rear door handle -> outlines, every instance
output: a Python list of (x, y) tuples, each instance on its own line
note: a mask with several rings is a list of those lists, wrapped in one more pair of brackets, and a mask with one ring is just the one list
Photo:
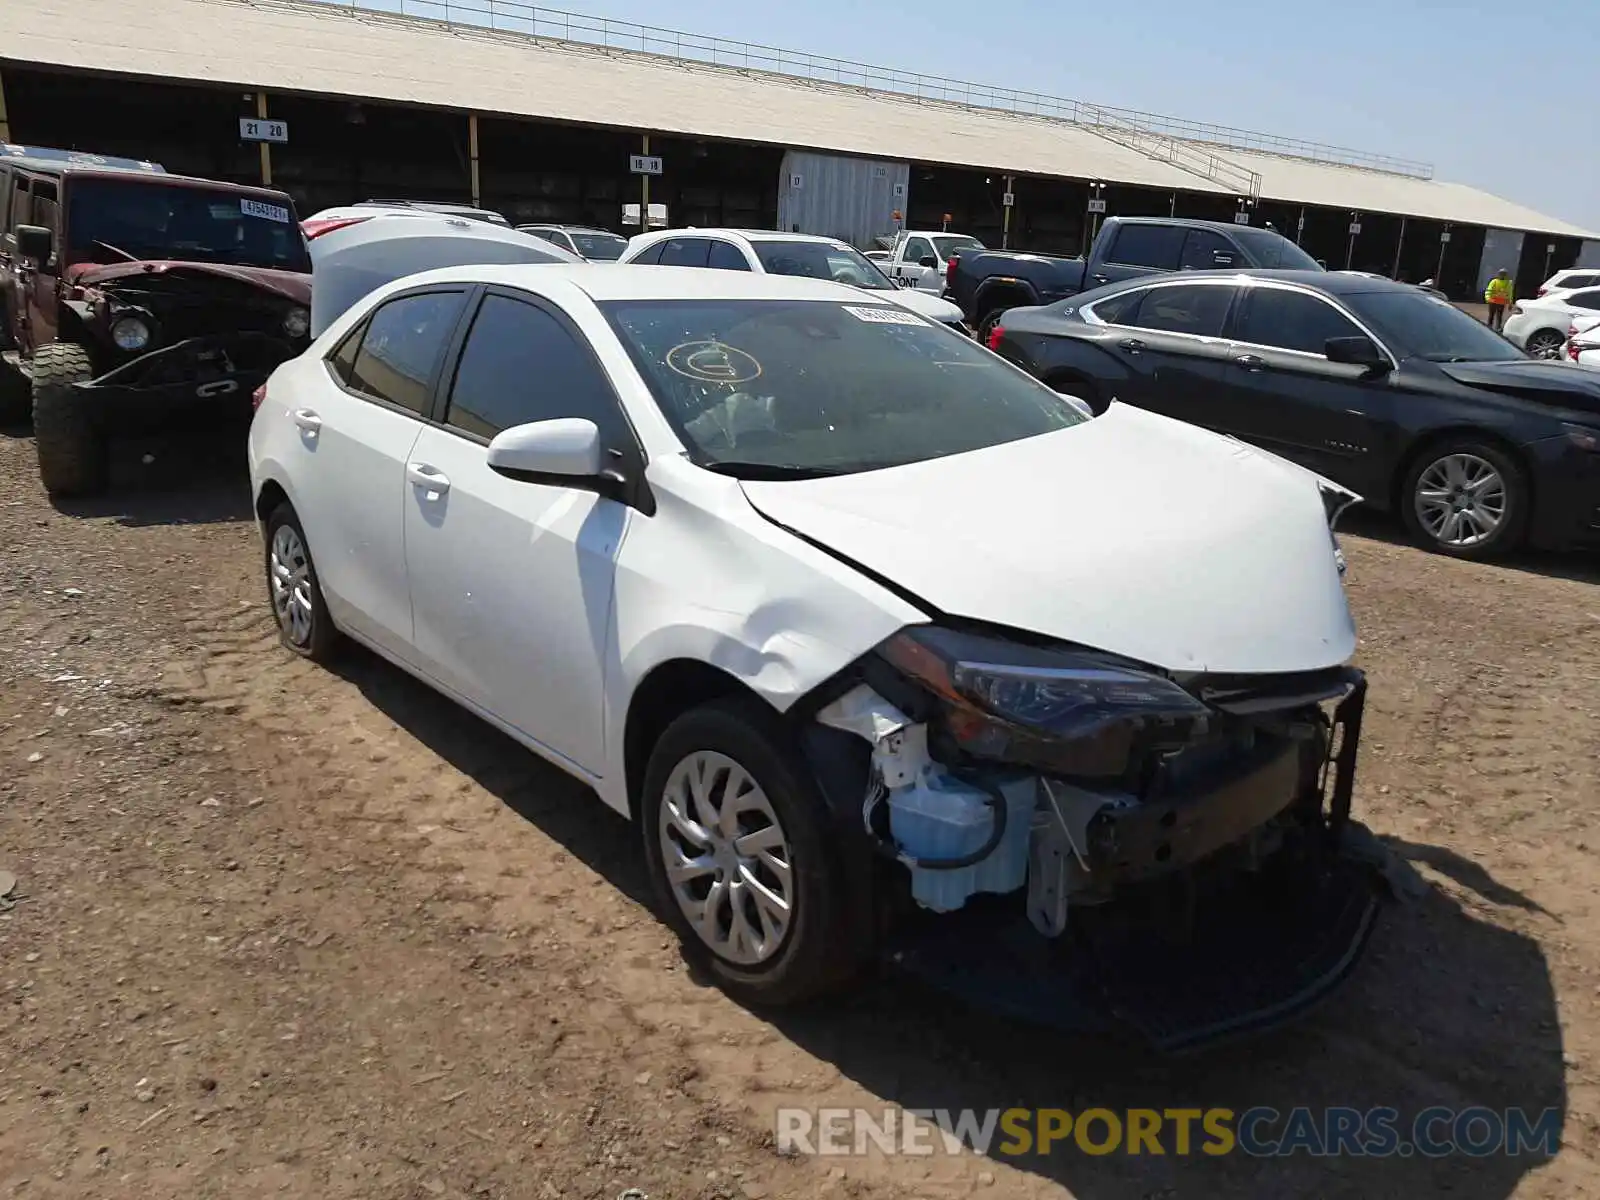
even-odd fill
[(1122, 340), (1118, 343), (1120, 347), (1131, 354), (1138, 354), (1148, 348), (1147, 344), (1141, 340), (1132, 338)]
[(444, 474), (428, 464), (410, 461), (406, 466), (406, 477), (409, 483), (425, 489), (430, 493), (430, 498), (441, 496), (449, 490), (450, 482)]
[(1095, 274), (1090, 277), (1097, 284), (1104, 284), (1108, 282), (1108, 277), (1104, 274)]
[(301, 429), (310, 433), (315, 433), (321, 430), (322, 422), (320, 416), (311, 410), (302, 408), (294, 411), (291, 416), (295, 424)]
[(1245, 354), (1236, 357), (1234, 361), (1240, 367), (1248, 371), (1257, 372), (1265, 370), (1267, 365), (1265, 360), (1259, 356), (1252, 354)]

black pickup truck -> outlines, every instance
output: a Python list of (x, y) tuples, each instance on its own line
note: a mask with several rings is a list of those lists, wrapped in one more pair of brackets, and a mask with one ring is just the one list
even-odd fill
[(985, 250), (961, 253), (948, 259), (944, 296), (961, 306), (967, 321), (984, 337), (1001, 313), (1013, 307), (1045, 305), (1103, 285), (1172, 271), (1238, 268), (1321, 270), (1321, 266), (1294, 243), (1273, 230), (1234, 224), (1171, 218), (1109, 217), (1104, 221), (1086, 259), (1021, 252)]

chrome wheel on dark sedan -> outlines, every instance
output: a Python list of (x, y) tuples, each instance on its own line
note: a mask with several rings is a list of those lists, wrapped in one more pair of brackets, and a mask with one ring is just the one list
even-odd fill
[(1418, 538), (1436, 550), (1460, 557), (1482, 558), (1508, 551), (1519, 542), (1526, 522), (1527, 493), (1523, 472), (1510, 454), (1495, 445), (1461, 437), (1430, 447), (1417, 459), (1407, 477), (1405, 515), (1407, 523)]

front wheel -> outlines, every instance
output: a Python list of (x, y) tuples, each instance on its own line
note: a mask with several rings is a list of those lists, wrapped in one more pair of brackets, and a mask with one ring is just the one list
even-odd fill
[(829, 838), (827, 807), (780, 723), (751, 702), (722, 701), (691, 710), (669, 725), (650, 754), (638, 814), (646, 861), (662, 914), (682, 941), (685, 951), (741, 1002), (777, 1006), (799, 1003), (838, 985), (852, 970), (839, 870)]
[(1508, 553), (1520, 543), (1527, 520), (1530, 494), (1523, 469), (1507, 452), (1492, 444), (1466, 437), (1450, 439), (1425, 449), (1414, 461), (1403, 484), (1403, 514), (1414, 537), (1426, 547), (1455, 557), (1481, 559)]
[(109, 472), (108, 439), (95, 416), (73, 385), (93, 378), (93, 366), (87, 349), (74, 343), (62, 342), (42, 346), (33, 353), (30, 370), (35, 442), (41, 480), (47, 492), (54, 496), (94, 495), (106, 489)]

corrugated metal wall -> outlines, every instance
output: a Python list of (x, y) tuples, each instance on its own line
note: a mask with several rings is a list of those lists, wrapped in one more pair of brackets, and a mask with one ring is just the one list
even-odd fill
[(1583, 242), (1576, 265), (1588, 268), (1600, 268), (1600, 240), (1591, 240)]
[(1498, 229), (1487, 229), (1477, 275), (1475, 299), (1481, 295), (1496, 272), (1501, 269), (1509, 271), (1514, 279), (1518, 276), (1521, 257), (1523, 252), (1524, 236), (1523, 232)]
[(906, 209), (910, 167), (906, 162), (873, 160), (791, 150), (784, 155), (779, 182), (778, 225), (781, 230), (834, 237), (868, 249), (877, 236), (891, 236), (897, 231), (892, 213)]

